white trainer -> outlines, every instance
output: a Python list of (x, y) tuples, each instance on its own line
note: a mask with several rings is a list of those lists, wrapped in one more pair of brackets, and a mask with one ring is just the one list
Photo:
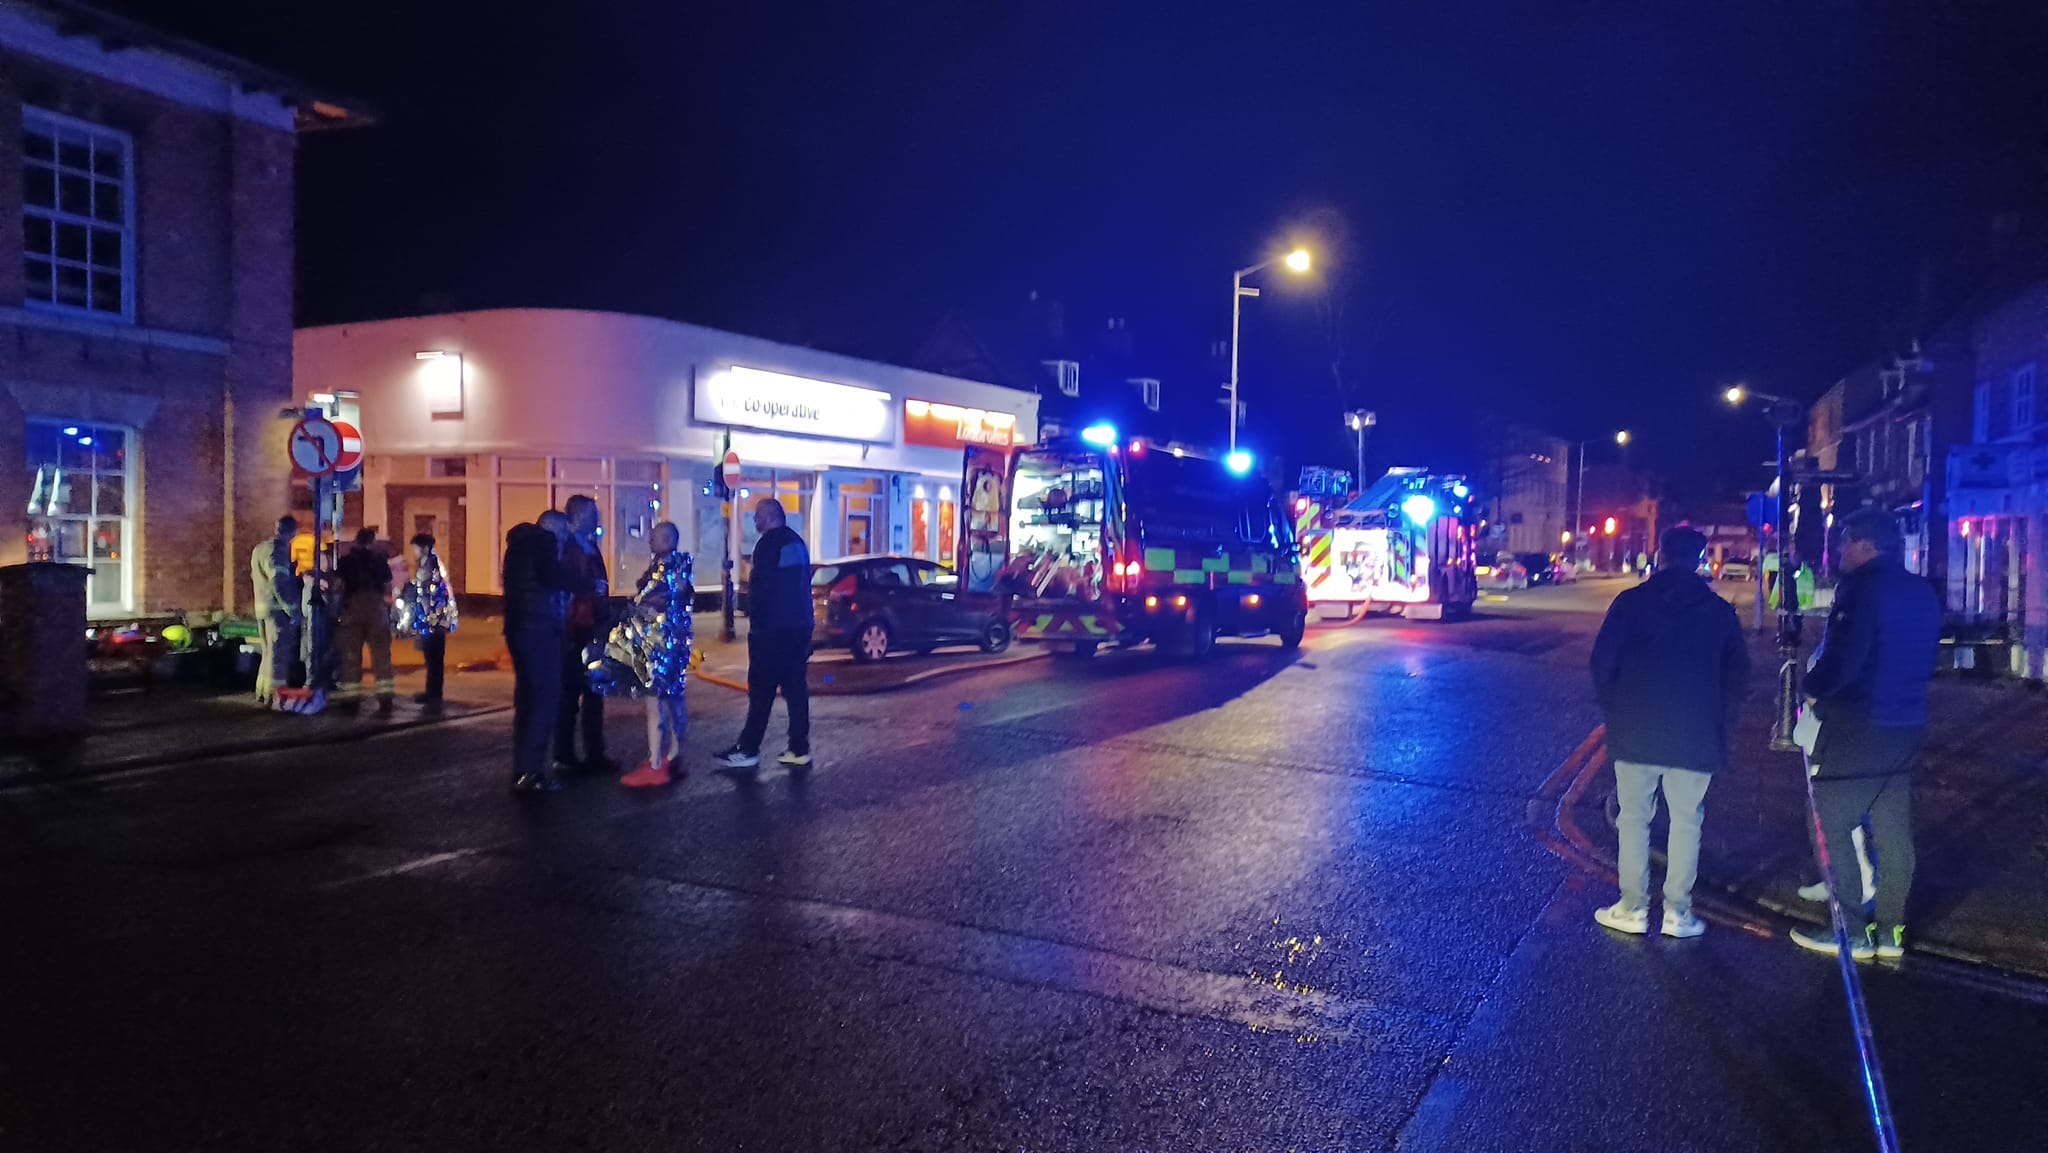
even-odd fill
[(1691, 912), (1676, 916), (1673, 910), (1666, 908), (1663, 913), (1662, 922), (1662, 935), (1669, 937), (1683, 939), (1699, 937), (1706, 931), (1706, 925)]
[(1613, 905), (1600, 908), (1595, 911), (1594, 920), (1604, 927), (1629, 934), (1642, 935), (1647, 933), (1649, 924), (1647, 907), (1630, 910), (1622, 902), (1618, 901)]

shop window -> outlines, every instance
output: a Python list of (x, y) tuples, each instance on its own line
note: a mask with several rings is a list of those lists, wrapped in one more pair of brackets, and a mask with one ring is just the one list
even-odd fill
[(950, 488), (941, 488), (938, 503), (938, 524), (937, 556), (940, 563), (947, 566), (955, 565), (956, 544), (958, 535), (957, 508)]
[(928, 558), (931, 554), (931, 544), (930, 501), (922, 495), (923, 490), (921, 486), (914, 495), (910, 503), (910, 524), (909, 533), (910, 555), (917, 558)]
[(555, 479), (567, 481), (600, 482), (609, 479), (605, 461), (601, 458), (555, 458), (553, 462), (552, 475)]
[(28, 560), (82, 565), (91, 571), (87, 590), (88, 611), (96, 616), (127, 611), (132, 607), (134, 570), (132, 506), (134, 476), (131, 453), (135, 435), (122, 428), (61, 421), (31, 420), (27, 424)]
[(498, 474), (501, 479), (536, 480), (544, 480), (549, 476), (547, 459), (543, 457), (516, 457), (506, 456), (498, 458)]
[(27, 107), (21, 119), (25, 301), (31, 306), (82, 312), (109, 319), (133, 319), (134, 236), (129, 138), (123, 133)]

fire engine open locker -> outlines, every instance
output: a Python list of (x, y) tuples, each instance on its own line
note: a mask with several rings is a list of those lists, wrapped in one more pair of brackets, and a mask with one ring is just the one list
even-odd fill
[(1053, 643), (1057, 651), (1087, 656), (1106, 643), (1129, 646), (1149, 641), (1186, 656), (1205, 657), (1218, 636), (1275, 636), (1288, 648), (1300, 644), (1307, 614), (1290, 519), (1265, 482), (1252, 473), (1248, 455), (1216, 460), (1187, 448), (1118, 437), (1112, 427), (1097, 425), (1009, 454), (978, 448), (967, 449), (962, 491), (968, 508), (961, 552), (965, 590), (1008, 596), (1015, 639)]
[(1466, 616), (1477, 599), (1476, 558), (1477, 530), (1470, 513), (1470, 490), (1461, 476), (1428, 473), (1418, 468), (1394, 468), (1352, 500), (1342, 503), (1336, 470), (1304, 468), (1294, 508), (1308, 604), (1328, 609), (1396, 612), (1416, 620)]

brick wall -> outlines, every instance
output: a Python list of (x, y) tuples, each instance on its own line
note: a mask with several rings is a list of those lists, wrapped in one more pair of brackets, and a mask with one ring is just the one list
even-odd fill
[(25, 103), (127, 132), (134, 146), (136, 316), (133, 326), (95, 321), (58, 328), (0, 318), (0, 565), (24, 557), (27, 476), (22, 466), (25, 419), (31, 414), (134, 423), (138, 432), (136, 610), (147, 613), (249, 607), (245, 558), (289, 500), (280, 410), (291, 398), (293, 171), (295, 140), (290, 131), (192, 107), (0, 48), (0, 308), (22, 304), (20, 115)]

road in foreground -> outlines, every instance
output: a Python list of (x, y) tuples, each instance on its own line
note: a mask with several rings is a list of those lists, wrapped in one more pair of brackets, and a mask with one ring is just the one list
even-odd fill
[[(745, 787), (703, 773), (656, 797), (589, 780), (537, 803), (506, 795), (503, 716), (398, 734), (313, 755), (271, 753), (0, 797), (0, 1149), (667, 1150), (1808, 1150), (1870, 1148), (1836, 969), (1781, 942), (1721, 929), (1693, 942), (1615, 938), (1589, 920), (1611, 892), (1543, 847), (1556, 807), (1544, 781), (1595, 724), (1583, 664), (1608, 584), (1489, 603), (1489, 619), (1444, 626), (1384, 620), (1316, 632), (1300, 654), (1246, 643), (1197, 668), (1130, 652), (1079, 665), (1040, 661), (883, 696), (818, 701), (819, 768), (805, 780), (772, 769)], [(2039, 1002), (1917, 976), (1910, 967), (1867, 974), (1907, 1149), (2025, 1150), (2048, 1128), (2048, 1013)], [(737, 727), (738, 695), (699, 689), (689, 749), (699, 766)], [(638, 748), (638, 716), (616, 715), (613, 741)]]

